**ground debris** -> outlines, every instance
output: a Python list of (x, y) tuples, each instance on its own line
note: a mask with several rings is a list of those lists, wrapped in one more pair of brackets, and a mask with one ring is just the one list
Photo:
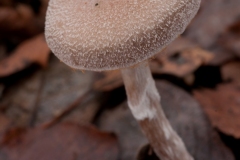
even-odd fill
[(0, 61), (0, 77), (5, 77), (20, 71), (28, 67), (33, 63), (36, 63), (42, 66), (42, 67), (46, 67), (48, 63), (48, 59), (50, 52), (50, 50), (47, 45), (43, 34), (41, 34), (31, 39), (24, 42), (8, 57)]
[(240, 139), (240, 121), (236, 120), (240, 117), (240, 103), (239, 99), (240, 95), (240, 86), (235, 84), (224, 84), (218, 85), (216, 89), (215, 90), (209, 89), (199, 89), (194, 91), (194, 95), (195, 97), (200, 103), (207, 114), (210, 120), (212, 125), (217, 128), (222, 132), (228, 135), (234, 136), (236, 139)]
[(10, 130), (3, 138), (1, 142), (0, 149), (0, 156), (5, 157), (5, 160), (65, 160), (69, 159), (76, 160), (80, 160), (84, 159), (89, 160), (94, 160), (98, 159), (105, 160), (117, 160), (118, 154), (118, 145), (116, 137), (110, 133), (99, 132), (96, 128), (89, 126), (81, 126), (73, 124), (67, 123), (62, 123), (64, 124), (59, 124), (49, 129), (36, 128), (32, 129), (14, 129)]

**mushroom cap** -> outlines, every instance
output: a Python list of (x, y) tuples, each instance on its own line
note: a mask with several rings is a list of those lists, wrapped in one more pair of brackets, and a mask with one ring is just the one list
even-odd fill
[(186, 27), (198, 11), (200, 4), (200, 0), (50, 0), (47, 12), (45, 30), (45, 34), (47, 42), (53, 53), (62, 61), (73, 68), (97, 71), (111, 70), (129, 67), (147, 59), (159, 52), (185, 30)]

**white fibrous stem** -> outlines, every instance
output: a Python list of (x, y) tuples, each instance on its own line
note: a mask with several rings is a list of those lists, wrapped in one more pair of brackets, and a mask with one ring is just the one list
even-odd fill
[(148, 62), (144, 62), (133, 68), (129, 68), (121, 70), (125, 87), (127, 94), (128, 100), (128, 104), (131, 110), (133, 115), (138, 121), (140, 125), (142, 130), (148, 139), (155, 152), (161, 160), (193, 160), (192, 156), (188, 153), (184, 144), (180, 137), (176, 133), (172, 128), (164, 113), (160, 104), (160, 97), (158, 92), (154, 81), (152, 77)]

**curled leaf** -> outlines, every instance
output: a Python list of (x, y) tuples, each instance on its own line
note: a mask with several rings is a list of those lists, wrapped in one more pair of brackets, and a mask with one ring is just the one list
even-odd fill
[(36, 63), (42, 66), (42, 67), (46, 67), (47, 65), (50, 50), (47, 45), (43, 34), (41, 34), (37, 36), (20, 44), (16, 50), (8, 57), (0, 61), (0, 77), (3, 77), (8, 76), (24, 69), (33, 63)]

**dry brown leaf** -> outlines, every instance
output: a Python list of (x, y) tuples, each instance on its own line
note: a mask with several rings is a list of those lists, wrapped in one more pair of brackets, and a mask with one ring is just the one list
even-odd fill
[[(49, 62), (48, 67), (44, 71), (44, 81), (42, 85), (43, 86), (41, 92), (39, 96), (38, 107), (37, 111), (39, 111), (35, 117), (36, 121), (35, 126), (50, 121), (55, 117), (61, 115), (65, 110), (69, 106), (91, 89), (94, 78), (93, 76), (94, 72), (90, 72), (90, 71), (83, 73), (80, 71), (74, 71), (69, 67), (65, 64), (60, 62), (56, 57), (52, 57)], [(81, 119), (83, 117), (87, 116), (87, 112), (86, 107), (87, 103), (84, 102), (84, 105), (79, 105), (77, 109), (79, 111), (73, 111), (80, 113), (77, 118)], [(98, 103), (88, 107), (91, 111), (91, 113), (87, 119), (89, 118), (89, 120), (94, 117), (94, 115), (98, 110)], [(94, 97), (95, 94), (90, 95)]]
[(213, 54), (207, 51), (197, 47), (193, 47), (195, 48), (190, 48), (183, 50), (179, 52), (174, 55), (170, 56), (165, 56), (156, 58), (151, 64), (151, 69), (153, 73), (155, 73), (162, 74), (162, 73), (174, 75), (178, 77), (182, 77), (182, 78), (190, 74), (196, 70), (196, 69), (202, 65), (206, 64), (213, 58)]
[(194, 93), (195, 98), (200, 102), (204, 110), (207, 114), (213, 126), (217, 128), (224, 133), (230, 135), (234, 136), (236, 138), (240, 138), (240, 98), (239, 100), (240, 94), (240, 86), (238, 86), (234, 84), (222, 84), (217, 87), (216, 90), (207, 89), (195, 90)]
[(214, 56), (213, 54), (205, 50), (200, 48), (195, 44), (187, 39), (182, 37), (179, 37), (174, 41), (163, 51), (157, 55), (156, 55), (155, 59), (152, 60), (150, 65), (151, 67), (152, 72), (155, 73), (161, 74), (163, 73), (167, 74), (171, 74), (182, 78), (189, 75), (189, 74), (193, 72), (199, 67), (202, 65), (206, 64), (212, 60)]
[(47, 45), (43, 34), (41, 34), (37, 36), (20, 44), (16, 50), (8, 57), (1, 61), (0, 62), (0, 77), (5, 77), (22, 70), (29, 66), (29, 65), (33, 63), (37, 63), (43, 67), (46, 67), (47, 65), (50, 50)]
[(38, 24), (37, 23), (36, 18), (32, 9), (30, 6), (22, 4), (19, 4), (14, 7), (0, 7), (0, 30), (1, 38), (4, 37), (5, 37), (9, 38), (10, 36), (19, 35), (24, 35), (25, 37), (31, 35), (35, 35), (33, 34), (39, 33), (40, 30), (42, 30), (42, 25)]
[(0, 155), (5, 155), (5, 160), (117, 160), (118, 154), (118, 145), (116, 137), (112, 134), (106, 133), (101, 132), (96, 129), (92, 127), (65, 123), (66, 124), (60, 124), (52, 128), (44, 130), (41, 128), (17, 130), (16, 129), (8, 132), (2, 141)]
[(221, 67), (221, 71), (222, 77), (224, 81), (232, 81), (230, 82), (235, 83), (239, 85), (240, 85), (240, 62), (238, 61), (234, 61), (230, 62), (226, 64)]
[[(0, 86), (0, 110), (4, 110), (4, 114), (8, 117), (14, 121), (12, 125), (19, 127), (24, 127), (30, 124), (34, 126), (40, 125), (44, 123), (48, 122), (61, 115), (65, 112), (67, 107), (71, 106), (72, 103), (76, 102), (78, 98), (83, 96), (87, 91), (91, 89), (92, 85), (93, 77), (93, 72), (87, 72), (83, 74), (82, 72), (75, 72), (69, 67), (63, 63), (60, 62), (56, 57), (52, 57), (48, 63), (48, 67), (43, 70), (38, 70), (33, 73), (25, 78), (18, 81), (10, 86), (6, 87), (1, 97), (1, 92), (4, 86)], [(84, 104), (78, 105), (76, 109), (68, 115), (64, 116), (69, 121), (79, 123), (90, 123), (94, 118), (96, 113), (99, 109), (99, 102), (95, 93), (90, 95), (87, 99), (84, 99)]]

